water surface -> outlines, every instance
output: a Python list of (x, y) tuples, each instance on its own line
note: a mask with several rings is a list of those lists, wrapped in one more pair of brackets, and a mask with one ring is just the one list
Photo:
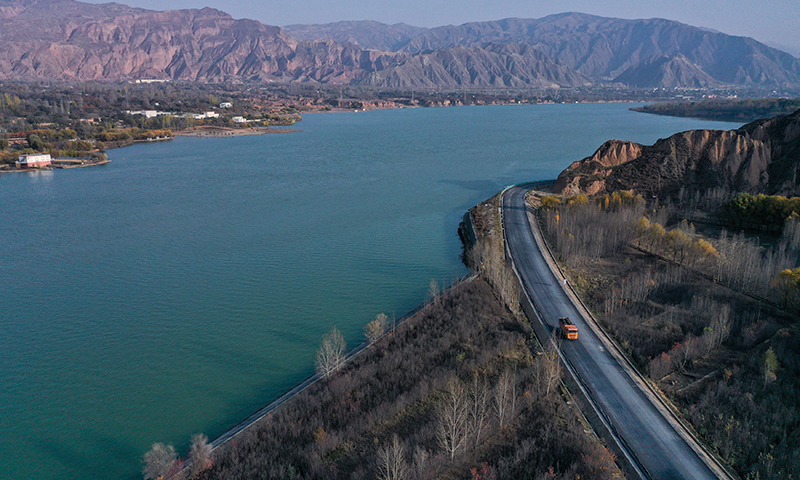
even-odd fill
[(99, 167), (27, 174), (0, 174), (0, 239), (6, 250), (0, 260), (0, 416), (0, 479), (140, 478), (140, 458), (154, 441), (171, 442), (185, 455), (191, 433), (220, 434), (309, 374), (320, 337), (336, 324), (353, 345), (360, 340), (363, 325), (380, 312), (401, 315), (423, 300), (431, 277), (444, 284), (464, 274), (456, 229), (465, 210), (511, 183), (553, 178), (571, 162), (589, 155), (609, 137), (649, 143), (678, 131), (697, 128), (734, 128), (732, 124), (631, 113), (628, 104), (465, 107), (307, 115), (299, 125), (303, 133), (206, 139), (178, 138), (168, 143), (142, 144), (109, 152), (113, 163)]

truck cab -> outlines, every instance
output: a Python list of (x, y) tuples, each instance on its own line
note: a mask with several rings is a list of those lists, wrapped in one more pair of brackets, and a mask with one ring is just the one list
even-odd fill
[(569, 317), (561, 317), (558, 321), (562, 334), (569, 340), (577, 340), (578, 336), (578, 329), (576, 325), (571, 321)]

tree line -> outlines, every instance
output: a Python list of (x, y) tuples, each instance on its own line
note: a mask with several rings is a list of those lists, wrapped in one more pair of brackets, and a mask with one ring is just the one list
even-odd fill
[(788, 198), (784, 196), (759, 194), (740, 193), (732, 199), (722, 204), (719, 213), (719, 219), (730, 227), (739, 229), (746, 228), (777, 234), (781, 233), (787, 220), (791, 218), (796, 222), (800, 211), (800, 197), (794, 197)]

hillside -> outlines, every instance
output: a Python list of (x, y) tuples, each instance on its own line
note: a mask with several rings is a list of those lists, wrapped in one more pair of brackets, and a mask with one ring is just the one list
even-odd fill
[(332, 84), (357, 84), (406, 89), (481, 87), (552, 88), (610, 84), (615, 87), (652, 88), (686, 88), (740, 86), (789, 89), (800, 88), (800, 60), (749, 38), (726, 35), (663, 19), (623, 20), (568, 12), (539, 19), (509, 19), (427, 29), (403, 24), (389, 25), (370, 21), (344, 22), (322, 25), (293, 25), (283, 29), (247, 19), (238, 19), (212, 8), (158, 11), (133, 8), (116, 3), (89, 4), (71, 0), (0, 0), (0, 79), (25, 80), (109, 81), (151, 79), (211, 82), (314, 82)]
[(553, 88), (587, 85), (591, 83), (587, 78), (570, 68), (562, 65), (530, 46), (515, 44), (494, 44), (483, 47), (457, 47), (447, 48), (430, 53), (418, 54), (403, 61), (396, 66), (372, 73), (359, 83), (363, 85), (401, 89), (422, 88), (458, 88), (464, 86), (476, 87)]
[(366, 49), (373, 49), (387, 51), (397, 51), (414, 37), (428, 30), (427, 28), (417, 27), (401, 23), (390, 25), (373, 21), (343, 21), (327, 24), (301, 25), (290, 25), (282, 27), (289, 35), (298, 40), (333, 40), (340, 43), (350, 43)]
[(386, 55), (331, 41), (297, 42), (278, 27), (264, 25), (252, 20), (236, 20), (226, 13), (211, 8), (159, 12), (131, 8), (117, 4), (92, 5), (70, 0), (27, 0), (0, 2), (0, 39), (5, 47), (0, 52), (0, 79), (118, 80), (125, 79), (162, 79), (216, 82), (234, 80), (281, 81), (315, 81), (327, 83), (349, 83), (392, 61), (397, 54)]
[(669, 196), (683, 189), (700, 191), (720, 187), (733, 191), (800, 196), (800, 186), (797, 181), (800, 168), (800, 109), (791, 114), (755, 121), (736, 130), (697, 130), (678, 133), (651, 146), (645, 146), (632, 142), (610, 140), (598, 149), (591, 157), (575, 162), (560, 174), (554, 188), (556, 192), (566, 195), (608, 193), (618, 190), (631, 190), (646, 196)]
[[(403, 51), (412, 52), (441, 49), (458, 45), (479, 45), (487, 43), (522, 43), (530, 45), (593, 80), (614, 80), (628, 70), (657, 57), (676, 59), (683, 57), (697, 69), (719, 82), (730, 84), (796, 84), (800, 79), (800, 61), (788, 54), (746, 37), (737, 37), (707, 30), (664, 19), (628, 20), (602, 17), (578, 13), (565, 13), (537, 19), (510, 18), (494, 22), (478, 22), (434, 28), (416, 37), (403, 47)], [(667, 85), (637, 80), (637, 85), (652, 87)]]

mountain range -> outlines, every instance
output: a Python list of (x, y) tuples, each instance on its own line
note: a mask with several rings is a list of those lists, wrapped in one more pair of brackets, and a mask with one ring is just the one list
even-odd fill
[(269, 26), (253, 20), (237, 19), (212, 8), (163, 11), (144, 10), (115, 3), (91, 4), (70, 0), (0, 0), (0, 79), (27, 80), (45, 79), (110, 81), (144, 79), (161, 79), (208, 82), (249, 81), (349, 84), (396, 89), (435, 88), (551, 88), (602, 85), (643, 88), (682, 88), (744, 86), (800, 88), (800, 59), (749, 38), (732, 36), (662, 19), (624, 20), (569, 12), (537, 19), (510, 19), (429, 28), (365, 21), (313, 25)]

